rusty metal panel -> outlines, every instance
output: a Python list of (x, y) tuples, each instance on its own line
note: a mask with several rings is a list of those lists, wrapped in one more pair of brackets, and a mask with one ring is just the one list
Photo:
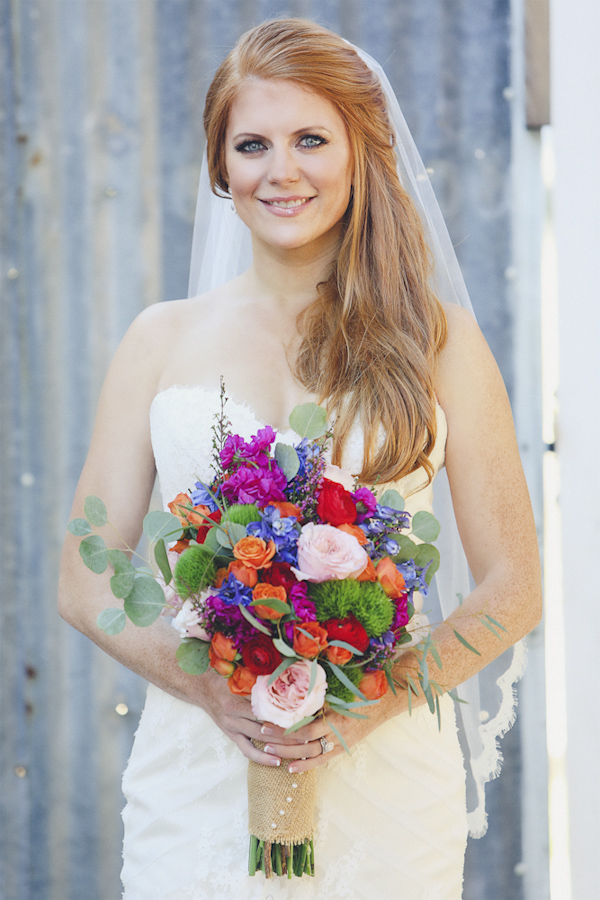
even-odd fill
[[(504, 274), (510, 265), (510, 114), (503, 93), (509, 82), (509, 0), (295, 0), (4, 0), (0, 0), (0, 587), (2, 603), (0, 618), (0, 898), (9, 900), (113, 900), (119, 895), (120, 780), (143, 699), (144, 684), (59, 620), (54, 610), (58, 557), (74, 486), (84, 459), (100, 384), (112, 353), (131, 320), (145, 305), (185, 294), (196, 186), (202, 145), (201, 109), (210, 76), (240, 31), (271, 15), (311, 15), (363, 46), (387, 67), (445, 210), (479, 317), (511, 388), (514, 380), (510, 315)], [(522, 896), (513, 868), (519, 860), (519, 832), (508, 812), (494, 822), (485, 852), (496, 860), (491, 872), (476, 855), (468, 868), (467, 896), (490, 899)], [(510, 770), (505, 773), (500, 797), (519, 790), (519, 733), (513, 732)]]

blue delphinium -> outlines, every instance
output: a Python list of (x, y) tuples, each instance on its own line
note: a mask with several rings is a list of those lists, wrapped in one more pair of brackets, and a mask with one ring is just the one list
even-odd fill
[(278, 509), (272, 505), (268, 505), (261, 513), (261, 520), (257, 522), (251, 522), (246, 529), (248, 535), (261, 538), (267, 542), (271, 540), (275, 543), (276, 549), (275, 561), (286, 562), (293, 565), (297, 564), (297, 551), (296, 547), (300, 530), (295, 516), (283, 517)]

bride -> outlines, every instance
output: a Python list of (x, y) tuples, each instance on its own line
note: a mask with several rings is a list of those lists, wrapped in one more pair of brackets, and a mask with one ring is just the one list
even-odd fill
[[(201, 295), (148, 308), (133, 323), (116, 354), (102, 392), (90, 450), (75, 497), (72, 516), (81, 516), (85, 496), (99, 494), (127, 545), (137, 544), (158, 469), (165, 504), (210, 469), (211, 428), (223, 377), (230, 400), (226, 410), (234, 431), (248, 438), (265, 422), (274, 426), (285, 440), (290, 409), (310, 399), (325, 404), (335, 425), (333, 460), (372, 485), (395, 484), (412, 512), (431, 508), (433, 479), (441, 517), (447, 546), (438, 578), (439, 616), (430, 614), (442, 667), (429, 660), (431, 675), (448, 691), (469, 679), (465, 746), (470, 745), (469, 781), (477, 787), (494, 767), (495, 736), (506, 721), (478, 736), (472, 676), (538, 624), (541, 604), (536, 536), (507, 398), (499, 372), (471, 314), (460, 306), (465, 290), (434, 198), (390, 87), (377, 65), (333, 33), (302, 19), (269, 21), (244, 35), (219, 69), (208, 93), (205, 114), (208, 174), (215, 196), (200, 192), (198, 230)], [(388, 693), (363, 720), (326, 716), (288, 736), (272, 724), (256, 721), (246, 698), (231, 695), (225, 679), (210, 671), (200, 677), (186, 675), (175, 662), (179, 634), (162, 619), (146, 630), (130, 626), (118, 637), (108, 637), (95, 625), (98, 613), (113, 603), (108, 583), (81, 566), (75, 537), (65, 541), (60, 588), (60, 614), (151, 685), (124, 782), (126, 796), (123, 882), (125, 900), (207, 900), (211, 898), (406, 900), (460, 898), (467, 825), (465, 771), (451, 699), (444, 695), (441, 730), (420, 699), (409, 716), (406, 692)], [(317, 876), (291, 880), (246, 876), (246, 759), (276, 767), (284, 757), (297, 775), (318, 767)], [(462, 550), (450, 547), (456, 525), (476, 587), (455, 606)], [(418, 645), (405, 652), (394, 665), (398, 679), (415, 667)], [(241, 243), (251, 236), (252, 262), (240, 275)], [(484, 613), (506, 628), (502, 642), (483, 625)], [(328, 722), (333, 721), (353, 752), (345, 754)], [(456, 639), (454, 627), (477, 649), (476, 655)], [(481, 812), (472, 831), (485, 828)]]

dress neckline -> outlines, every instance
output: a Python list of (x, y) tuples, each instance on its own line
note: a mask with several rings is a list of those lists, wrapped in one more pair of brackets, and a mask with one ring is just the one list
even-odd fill
[[(220, 388), (213, 388), (198, 384), (192, 385), (180, 384), (176, 383), (157, 392), (152, 401), (150, 409), (151, 411), (159, 397), (180, 391), (199, 392), (207, 396), (216, 397), (220, 397)], [(291, 427), (280, 429), (260, 417), (251, 404), (228, 394), (227, 399), (227, 403), (233, 406), (244, 410), (251, 415), (259, 426), (264, 427), (270, 426), (276, 431), (278, 435), (295, 434)]]

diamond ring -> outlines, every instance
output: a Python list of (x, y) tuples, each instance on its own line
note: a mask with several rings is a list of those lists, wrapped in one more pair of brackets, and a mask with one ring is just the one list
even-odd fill
[(319, 741), (321, 745), (321, 754), (325, 754), (332, 751), (334, 748), (334, 743), (328, 740), (324, 737), (320, 737)]

